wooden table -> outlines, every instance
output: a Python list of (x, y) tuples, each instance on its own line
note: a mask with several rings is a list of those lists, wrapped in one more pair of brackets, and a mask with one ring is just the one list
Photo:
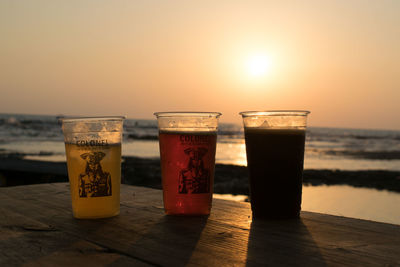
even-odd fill
[(77, 220), (72, 217), (68, 183), (59, 183), (0, 188), (0, 266), (24, 265), (29, 266), (124, 266), (128, 265), (137, 266), (159, 265), (168, 266), (200, 265), (205, 266), (248, 266), (271, 265), (325, 266), (338, 265), (365, 266), (376, 265), (400, 266), (400, 226), (307, 212), (302, 212), (300, 220), (269, 221), (251, 221), (250, 204), (215, 199), (210, 217), (186, 217), (164, 216), (161, 191), (147, 188), (123, 185), (121, 189), (121, 214), (113, 218), (94, 220)]

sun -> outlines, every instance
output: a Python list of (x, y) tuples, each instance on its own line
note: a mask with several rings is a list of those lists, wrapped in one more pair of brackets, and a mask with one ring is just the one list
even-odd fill
[(261, 77), (266, 75), (270, 73), (272, 65), (272, 63), (271, 58), (264, 54), (260, 53), (258, 54), (254, 54), (248, 57), (245, 63), (245, 69), (248, 75), (252, 77)]

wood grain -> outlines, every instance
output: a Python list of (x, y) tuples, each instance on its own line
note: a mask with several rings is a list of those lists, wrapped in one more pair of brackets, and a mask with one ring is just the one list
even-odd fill
[(212, 266), (258, 266), (262, 265), (295, 266), (334, 266), (341, 265), (364, 266), (400, 266), (400, 226), (315, 213), (302, 212), (300, 220), (252, 221), (249, 204), (224, 200), (214, 199), (211, 216), (198, 217), (164, 216), (161, 191), (142, 187), (121, 185), (121, 214), (113, 218), (94, 220), (77, 220), (72, 217), (68, 184), (60, 183), (0, 188), (0, 266), (26, 265), (31, 266), (81, 266), (85, 265), (108, 266), (145, 265), (166, 266), (185, 266), (189, 265)]

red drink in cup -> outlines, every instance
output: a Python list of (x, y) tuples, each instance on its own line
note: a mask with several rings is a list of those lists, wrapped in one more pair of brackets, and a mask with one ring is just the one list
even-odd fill
[(159, 138), (162, 178), (164, 207), (166, 214), (195, 215), (206, 215), (210, 213), (212, 200), (214, 174), (217, 128), (219, 113), (156, 113), (159, 125)]
[(210, 214), (212, 195), (212, 188), (214, 177), (214, 168), (216, 144), (216, 133), (200, 132), (194, 134), (187, 132), (160, 132), (159, 137), (161, 156), (162, 181), (164, 193), (164, 205), (167, 214)]

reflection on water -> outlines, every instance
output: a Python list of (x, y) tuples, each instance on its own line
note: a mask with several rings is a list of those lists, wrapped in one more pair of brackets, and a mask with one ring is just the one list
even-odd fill
[(242, 166), (247, 166), (246, 153), (245, 145), (243, 141), (242, 143), (217, 143), (216, 160), (217, 163), (224, 164), (232, 164)]
[(395, 224), (400, 224), (400, 194), (391, 192), (372, 189), (358, 188), (343, 185), (341, 186), (303, 186), (303, 193), (302, 210), (356, 218), (364, 219)]
[[(358, 188), (343, 185), (339, 186), (303, 186), (302, 210), (347, 217), (363, 219), (400, 225), (400, 194), (381, 190)], [(245, 201), (248, 196), (238, 195), (226, 195), (214, 194), (215, 198), (227, 199), (239, 201)]]

